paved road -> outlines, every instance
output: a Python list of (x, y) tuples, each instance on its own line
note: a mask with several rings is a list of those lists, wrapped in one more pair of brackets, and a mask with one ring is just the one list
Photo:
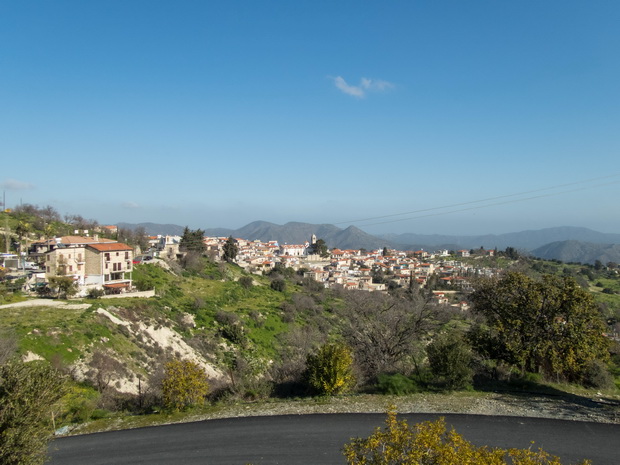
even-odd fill
[[(378, 414), (333, 414), (225, 419), (112, 432), (56, 439), (50, 445), (51, 465), (137, 465), (141, 464), (160, 465), (243, 465), (249, 463), (256, 465), (284, 464), (288, 465), (345, 464), (340, 449), (353, 436), (367, 436), (378, 426), (382, 425), (385, 416)], [(620, 425), (511, 417), (491, 417), (468, 415), (442, 415), (467, 439), (478, 445), (527, 448), (535, 440), (535, 448), (542, 447), (547, 451), (561, 457), (563, 463), (573, 463), (585, 458), (591, 459), (594, 465), (620, 465)], [(410, 424), (435, 419), (440, 415), (428, 414), (401, 414)]]

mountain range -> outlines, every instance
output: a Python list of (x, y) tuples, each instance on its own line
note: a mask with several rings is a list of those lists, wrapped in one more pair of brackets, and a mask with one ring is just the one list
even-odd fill
[[(610, 261), (620, 262), (620, 234), (603, 233), (581, 227), (557, 227), (495, 235), (424, 235), (411, 233), (399, 234), (371, 235), (354, 226), (342, 229), (330, 224), (315, 224), (296, 222), (291, 222), (281, 225), (263, 221), (256, 221), (237, 229), (213, 228), (204, 230), (206, 236), (231, 236), (248, 240), (259, 240), (263, 241), (276, 240), (281, 243), (297, 244), (309, 241), (313, 234), (325, 241), (329, 248), (373, 250), (388, 247), (401, 250), (476, 249), (482, 247), (487, 249), (513, 247), (541, 258), (554, 259), (570, 262), (592, 263), (596, 260), (606, 263)], [(141, 224), (117, 223), (119, 228), (133, 229), (141, 227), (150, 235), (182, 235), (184, 227), (172, 224), (140, 223)]]

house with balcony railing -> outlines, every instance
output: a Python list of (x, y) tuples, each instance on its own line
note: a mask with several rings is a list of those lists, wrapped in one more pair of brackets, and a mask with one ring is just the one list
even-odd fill
[(54, 240), (54, 247), (44, 254), (45, 279), (55, 276), (65, 276), (72, 277), (78, 286), (80, 294), (85, 294), (91, 288), (102, 289), (110, 293), (115, 293), (125, 291), (131, 288), (134, 250), (126, 244), (113, 241), (94, 238), (83, 238), (79, 240), (72, 236), (70, 241), (60, 238)]

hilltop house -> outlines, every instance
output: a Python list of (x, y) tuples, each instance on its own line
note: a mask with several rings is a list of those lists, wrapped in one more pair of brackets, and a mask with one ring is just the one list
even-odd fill
[(128, 245), (121, 243), (116, 243), (112, 244), (93, 244), (86, 246), (86, 280), (85, 284), (88, 286), (93, 286), (104, 289), (111, 292), (126, 290), (131, 287), (131, 278), (133, 255), (133, 249)]
[(95, 241), (91, 238), (84, 238), (81, 242), (75, 235), (71, 239), (61, 238), (54, 240), (55, 246), (44, 254), (45, 277), (47, 281), (52, 276), (72, 276), (78, 285), (80, 294), (85, 294), (90, 288), (103, 289), (111, 293), (121, 292), (130, 288), (132, 281), (131, 277), (133, 256), (133, 250), (129, 245), (108, 240)]

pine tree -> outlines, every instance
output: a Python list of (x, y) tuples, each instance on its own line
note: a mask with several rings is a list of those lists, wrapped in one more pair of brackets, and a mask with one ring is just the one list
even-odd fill
[(223, 260), (228, 261), (226, 262), (231, 262), (235, 260), (238, 253), (238, 246), (236, 241), (231, 235), (224, 244), (223, 251)]

